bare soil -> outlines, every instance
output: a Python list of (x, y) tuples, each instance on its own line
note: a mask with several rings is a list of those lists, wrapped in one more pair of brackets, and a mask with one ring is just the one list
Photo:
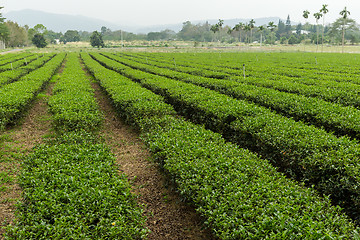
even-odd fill
[(22, 119), (14, 126), (8, 127), (4, 132), (0, 133), (0, 137), (2, 140), (0, 142), (1, 146), (0, 173), (5, 174), (11, 179), (0, 186), (3, 187), (3, 191), (0, 191), (0, 239), (3, 239), (4, 230), (2, 227), (6, 226), (12, 223), (14, 220), (15, 205), (17, 201), (21, 200), (21, 189), (16, 182), (16, 177), (18, 174), (21, 167), (21, 163), (23, 156), (29, 153), (35, 145), (41, 143), (44, 136), (50, 133), (51, 125), (51, 117), (48, 111), (46, 100), (46, 96), (51, 95), (52, 87), (51, 83), (42, 94), (34, 102)]
[(127, 175), (132, 184), (134, 192), (139, 195), (138, 202), (144, 206), (144, 211), (147, 218), (147, 228), (151, 231), (147, 239), (166, 240), (170, 239), (175, 240), (186, 240), (215, 239), (208, 230), (203, 229), (203, 225), (201, 220), (192, 207), (180, 201), (179, 195), (169, 187), (167, 187), (166, 181), (157, 164), (152, 161), (151, 155), (144, 144), (139, 138), (139, 134), (119, 119), (107, 96), (103, 93), (97, 83), (93, 83), (93, 87), (95, 91), (96, 98), (105, 117), (104, 124), (100, 134), (105, 140), (107, 145), (111, 148), (113, 153), (116, 157), (118, 169)]

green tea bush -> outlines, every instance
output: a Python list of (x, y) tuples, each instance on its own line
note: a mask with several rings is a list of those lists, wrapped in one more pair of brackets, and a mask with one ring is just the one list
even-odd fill
[(6, 125), (17, 119), (21, 114), (29, 105), (32, 101), (36, 95), (47, 83), (56, 72), (61, 65), (65, 57), (65, 54), (59, 54), (53, 58), (42, 67), (36, 70), (31, 72), (20, 79), (14, 83), (8, 84), (0, 88), (0, 128), (2, 128)]
[(143, 239), (147, 233), (142, 215), (142, 211), (137, 205), (135, 196), (130, 192), (130, 187), (124, 175), (119, 176), (114, 167), (114, 158), (109, 149), (103, 144), (99, 143), (85, 131), (74, 131), (64, 134), (49, 144), (40, 145), (35, 148), (33, 153), (26, 157), (19, 183), (23, 190), (23, 201), (18, 207), (19, 211), (15, 225), (8, 227), (7, 239)]
[(67, 59), (67, 63), (53, 90), (54, 95), (48, 101), (51, 111), (54, 115), (54, 122), (55, 126), (58, 130), (67, 131), (82, 129), (89, 131), (96, 130), (101, 123), (102, 119), (98, 107), (94, 97), (94, 91), (92, 88), (88, 77), (82, 69), (77, 54), (70, 54)]
[[(149, 115), (144, 114), (147, 108), (141, 107), (141, 101), (129, 101), (129, 96), (136, 95), (141, 99), (142, 94), (150, 95), (147, 90), (120, 75), (106, 69), (87, 54), (81, 54), (85, 64), (99, 82), (106, 81), (105, 89), (116, 106), (127, 106), (120, 109), (123, 115), (141, 130), (144, 139), (157, 160), (166, 171), (183, 197), (194, 205), (216, 237), (223, 239), (305, 239), (358, 238), (359, 234), (352, 223), (344, 216), (339, 207), (332, 206), (328, 198), (319, 197), (314, 190), (300, 186), (280, 173), (267, 161), (248, 151), (226, 141), (218, 134), (174, 116), (173, 111), (169, 114), (160, 110), (157, 115), (149, 107)], [(200, 100), (203, 95), (195, 92), (184, 94), (195, 87), (179, 84), (177, 88), (175, 83), (172, 88), (182, 89), (181, 95), (191, 95)], [(126, 89), (127, 93), (117, 92), (118, 87), (128, 84), (133, 87)], [(148, 100), (149, 106), (158, 106), (158, 96), (152, 100)], [(148, 75), (139, 73), (138, 78), (145, 79), (150, 82)], [(207, 107), (211, 108), (211, 103), (214, 99), (210, 93)], [(217, 113), (226, 119), (228, 113), (219, 111)], [(194, 115), (200, 116), (202, 112), (193, 111)], [(130, 109), (141, 109), (144, 111), (127, 111)], [(160, 85), (167, 84), (163, 81), (156, 81)], [(191, 106), (197, 106), (194, 100)], [(212, 118), (209, 114), (203, 118)], [(219, 116), (214, 114), (213, 119)], [(184, 101), (182, 106), (186, 106)]]

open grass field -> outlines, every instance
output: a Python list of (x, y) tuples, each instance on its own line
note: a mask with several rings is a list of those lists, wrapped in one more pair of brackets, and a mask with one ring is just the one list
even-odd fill
[(360, 48), (348, 46), (345, 54), (341, 54), (341, 47), (324, 47), (324, 54), (310, 46), (294, 46), (207, 46), (194, 48), (189, 44), (182, 46), (104, 49), (98, 50), (83, 44), (51, 47), (41, 50), (32, 49), (0, 55), (0, 238), (9, 239), (360, 239), (360, 96)]

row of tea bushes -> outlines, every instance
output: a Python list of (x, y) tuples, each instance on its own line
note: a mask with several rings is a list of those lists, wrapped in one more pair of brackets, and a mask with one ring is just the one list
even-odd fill
[[(245, 84), (240, 82), (194, 76), (186, 73), (180, 73), (172, 70), (160, 68), (153, 66), (125, 60), (118, 57), (113, 57), (114, 59), (130, 66), (144, 71), (194, 84), (215, 90), (235, 98), (247, 100), (272, 109), (286, 116), (312, 124), (319, 127), (323, 127), (330, 132), (334, 132), (338, 135), (346, 135), (350, 137), (360, 139), (360, 130), (359, 126), (360, 116), (360, 111), (352, 106), (346, 107), (333, 103), (328, 102), (321, 99), (308, 97), (301, 95), (287, 93), (268, 88)], [(104, 60), (104, 56), (94, 55), (98, 60)], [(114, 63), (108, 67), (116, 68), (119, 64)], [(111, 62), (106, 63), (111, 64)]]
[[(237, 100), (211, 90), (194, 85), (151, 74), (124, 66), (120, 66), (118, 70), (135, 81), (139, 81), (143, 86), (165, 97), (175, 108), (181, 114), (200, 124), (204, 124), (208, 128), (221, 133), (227, 138), (266, 157), (288, 174), (294, 178), (305, 182), (309, 185), (313, 185), (322, 193), (330, 196), (335, 203), (345, 207), (347, 212), (356, 220), (360, 211), (359, 146), (358, 141), (353, 141), (346, 137), (337, 137), (323, 130), (279, 115), (263, 107), (241, 100)], [(104, 57), (103, 64), (107, 65), (120, 64)]]
[(81, 67), (78, 56), (74, 54), (70, 54), (67, 58), (66, 66), (53, 89), (53, 95), (48, 102), (50, 107), (50, 109), (54, 116), (53, 119), (56, 127), (60, 127), (64, 131), (69, 131), (79, 129), (83, 129), (89, 132), (98, 128), (101, 124), (102, 118), (99, 112), (98, 105), (94, 97), (94, 91), (91, 85), (88, 77)]
[(22, 58), (17, 59), (14, 61), (8, 63), (4, 65), (0, 66), (0, 72), (13, 70), (29, 64), (33, 61), (38, 59), (40, 55), (41, 58), (41, 55), (39, 54), (33, 54), (31, 55), (26, 55)]
[(32, 71), (33, 71), (41, 67), (52, 58), (56, 55), (54, 54), (44, 54), (44, 55), (31, 62), (24, 66), (17, 68), (13, 70), (9, 71), (0, 72), (0, 87), (3, 85), (13, 82)]
[[(324, 79), (318, 80), (311, 78), (302, 79), (302, 76), (291, 76), (272, 74), (273, 68), (269, 68), (266, 64), (256, 64), (250, 67), (246, 66), (246, 78), (243, 77), (243, 69), (238, 69), (237, 74), (232, 70), (224, 70), (220, 72), (209, 70), (206, 68), (217, 68), (213, 64), (209, 64), (201, 70), (193, 68), (180, 66), (169, 63), (165, 64), (166, 68), (189, 73), (200, 76), (210, 77), (212, 78), (217, 75), (221, 78), (225, 78), (233, 81), (237, 81), (243, 83), (262, 87), (275, 89), (280, 91), (293, 93), (310, 97), (314, 97), (347, 106), (360, 107), (360, 101), (359, 95), (360, 91), (360, 81), (349, 83), (349, 81), (343, 79), (346, 75), (341, 78), (334, 80), (328, 79), (328, 75), (325, 75)], [(138, 62), (144, 63), (148, 60), (141, 59), (137, 59)], [(105, 55), (113, 58), (113, 54), (106, 53)], [(355, 75), (354, 79), (358, 80), (360, 75)], [(172, 77), (177, 77), (176, 72)], [(320, 72), (315, 74), (319, 76)]]
[(23, 112), (29, 105), (35, 97), (38, 92), (45, 86), (61, 65), (65, 57), (65, 54), (58, 54), (44, 65), (44, 66), (35, 70), (24, 76), (17, 81), (6, 85), (0, 88), (0, 128), (2, 128), (13, 121), (23, 113)]
[[(87, 54), (80, 55), (86, 66), (109, 95), (120, 113), (141, 130), (144, 139), (156, 158), (174, 182), (182, 196), (195, 205), (196, 209), (204, 217), (205, 222), (219, 239), (290, 239), (353, 238), (359, 236), (351, 222), (347, 220), (338, 207), (331, 206), (329, 198), (319, 198), (314, 190), (300, 186), (275, 170), (268, 161), (261, 159), (254, 154), (225, 141), (220, 135), (177, 117), (173, 115), (173, 111), (165, 110), (159, 110), (157, 115), (154, 109), (166, 109), (154, 107), (159, 105), (159, 97), (154, 94), (153, 100), (149, 95), (149, 91), (134, 83), (130, 79), (105, 68)], [(146, 108), (142, 106), (142, 95), (147, 95)], [(139, 101), (134, 101), (134, 96), (138, 96)], [(144, 114), (148, 108), (150, 114)], [(144, 80), (150, 76), (144, 75)]]
[(209, 53), (194, 54), (174, 53), (148, 53), (144, 54), (138, 53), (131, 53), (126, 56), (133, 56), (138, 58), (142, 58), (142, 62), (150, 58), (157, 62), (166, 63), (170, 66), (176, 61), (176, 66), (190, 67), (204, 69), (233, 76), (243, 76), (243, 64), (246, 64), (247, 76), (262, 78), (266, 76), (267, 78), (275, 80), (285, 79), (302, 82), (306, 84), (319, 84), (326, 83), (335, 84), (335, 82), (344, 83), (344, 82), (360, 84), (359, 75), (360, 73), (358, 64), (356, 64), (356, 55), (340, 56), (336, 54), (315, 54), (309, 53), (305, 54), (289, 53), (243, 53), (239, 54), (235, 53), (222, 53), (218, 55)]
[[(50, 107), (55, 119), (55, 129), (61, 129), (66, 131), (58, 131), (56, 137), (43, 144), (37, 146), (32, 153), (25, 159), (22, 172), (19, 181), (23, 191), (23, 201), (19, 206), (16, 225), (8, 227), (7, 239), (142, 239), (146, 237), (148, 231), (144, 226), (145, 220), (128, 183), (125, 175), (119, 174), (114, 165), (115, 159), (108, 147), (101, 142), (93, 131), (99, 128), (99, 124), (89, 125), (97, 114), (96, 121), (100, 118), (100, 113), (94, 104), (95, 100), (90, 85), (89, 79), (82, 70), (78, 56), (74, 54), (69, 54), (65, 67), (54, 88), (55, 95), (50, 98)], [(77, 100), (85, 109), (73, 105)], [(73, 94), (73, 100), (68, 94)], [(85, 122), (79, 124), (80, 119)], [(90, 99), (86, 94), (92, 95)], [(71, 115), (76, 117), (67, 117)]]

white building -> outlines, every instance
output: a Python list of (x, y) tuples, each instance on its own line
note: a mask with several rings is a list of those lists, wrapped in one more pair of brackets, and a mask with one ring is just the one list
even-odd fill
[[(307, 35), (311, 33), (310, 31), (302, 30), (301, 29), (300, 34), (304, 34)], [(297, 34), (297, 31), (292, 31), (292, 33)]]

